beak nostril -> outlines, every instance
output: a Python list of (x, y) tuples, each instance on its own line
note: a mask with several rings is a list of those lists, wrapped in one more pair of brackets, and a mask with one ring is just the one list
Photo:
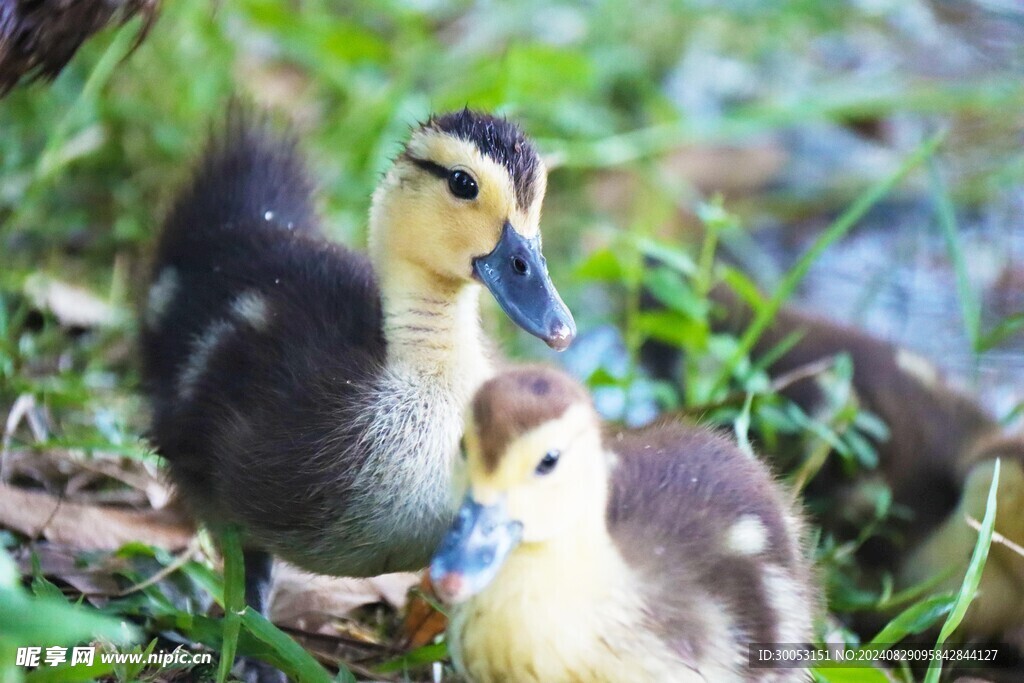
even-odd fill
[(522, 275), (526, 275), (529, 271), (529, 267), (526, 261), (518, 256), (514, 256), (512, 259), (512, 267), (515, 273)]

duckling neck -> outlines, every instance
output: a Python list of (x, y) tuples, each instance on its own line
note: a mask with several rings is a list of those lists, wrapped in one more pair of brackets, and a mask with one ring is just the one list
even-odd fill
[[(552, 594), (580, 609), (589, 602), (604, 599), (622, 581), (622, 561), (609, 534), (602, 506), (592, 514), (582, 515), (571, 528), (548, 540), (521, 544), (512, 554), (507, 562), (514, 567), (504, 575), (511, 578), (513, 592), (539, 602), (548, 600)], [(574, 567), (585, 566), (589, 568), (584, 581)], [(604, 491), (591, 494), (596, 501), (603, 501)], [(536, 581), (537, 576), (547, 577), (545, 581)]]
[(473, 385), (468, 390), (474, 390), (477, 384), (492, 373), (485, 349), (479, 315), (479, 285), (474, 283), (440, 282), (433, 276), (415, 269), (392, 270), (383, 272), (382, 283), (383, 331), (388, 348), (388, 366), (400, 375), (431, 376), (453, 381), (460, 380)]

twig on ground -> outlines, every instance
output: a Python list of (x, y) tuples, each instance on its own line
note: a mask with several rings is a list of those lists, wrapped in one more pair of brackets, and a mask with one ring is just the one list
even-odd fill
[[(1015, 553), (1024, 557), (1024, 547), (1018, 544), (1004, 536), (997, 531), (993, 531), (992, 538), (993, 542), (1001, 544), (1005, 546)], [(968, 525), (973, 529), (980, 532), (981, 528), (981, 522), (969, 515), (965, 515), (965, 519)]]

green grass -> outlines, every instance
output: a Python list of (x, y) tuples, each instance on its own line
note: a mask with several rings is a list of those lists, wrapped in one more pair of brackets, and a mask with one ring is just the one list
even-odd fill
[[(977, 359), (994, 350), (1017, 352), (1024, 312), (993, 321), (984, 317), (985, 297), (963, 245), (964, 218), (997, 205), (1024, 183), (1017, 130), (1005, 115), (1024, 106), (1024, 87), (1017, 73), (994, 65), (975, 77), (938, 76), (907, 67), (899, 18), (852, 3), (658, 0), (636, 13), (611, 0), (562, 7), (543, 0), (494, 4), (243, 0), (231, 3), (169, 1), (147, 42), (127, 57), (137, 26), (107, 31), (89, 43), (56, 82), (21, 88), (0, 103), (0, 401), (0, 427), (19, 397), (30, 398), (48, 431), (40, 440), (24, 424), (7, 436), (8, 450), (65, 456), (69, 462), (125, 459), (153, 463), (132, 343), (152, 241), (169, 199), (230, 96), (238, 92), (268, 104), (299, 128), (321, 186), (324, 223), (333, 237), (361, 247), (369, 196), (411, 124), (436, 111), (471, 105), (515, 116), (537, 140), (552, 168), (543, 228), (550, 271), (584, 331), (610, 325), (621, 339), (625, 357), (592, 363), (591, 388), (614, 399), (616, 419), (649, 405), (724, 426), (751, 450), (774, 454), (780, 475), (802, 490), (833, 457), (852, 477), (869, 473), (878, 463), (872, 442), (886, 437), (886, 426), (856, 404), (848, 358), (825, 369), (828, 410), (810, 416), (778, 395), (764, 358), (751, 358), (750, 350), (825, 251), (839, 248), (864, 219), (900, 202), (925, 202), (944, 242), (967, 341)], [(227, 680), (234, 653), (263, 657), (303, 681), (333, 677), (298, 641), (241, 605), (240, 549), (230, 536), (222, 545), (226, 577), (214, 571), (212, 544), (162, 582), (96, 608), (80, 603), (71, 587), (31, 576), (20, 579), (6, 552), (0, 552), (0, 681), (24, 679), (10, 648), (31, 638), (71, 643), (99, 634), (143, 650), (167, 633), (222, 654), (220, 668), (190, 672), (202, 680)], [(953, 633), (974, 595), (994, 517), (994, 497), (961, 590), (945, 594), (937, 581), (916, 586), (859, 585), (854, 553), (898, 515), (884, 486), (870, 490), (876, 515), (850, 542), (816, 530), (817, 554), (833, 617), (873, 611), (892, 618), (878, 633), (842, 633), (854, 643), (891, 642), (934, 629), (945, 615), (937, 647)], [(794, 179), (774, 174), (744, 190), (701, 187), (703, 164), (691, 175), (666, 175), (664, 160), (692, 150), (733, 150), (779, 145), (796, 135), (839, 145), (851, 129), (866, 123), (903, 132), (873, 143), (889, 161)], [(73, 335), (33, 300), (30, 283), (41, 275), (76, 284), (114, 307), (111, 325)], [(741, 268), (722, 254), (724, 244), (744, 263), (758, 263), (762, 225), (818, 225), (792, 268), (781, 274)], [(739, 338), (714, 332), (708, 292), (722, 282), (756, 307), (755, 321)], [(426, 680), (429, 664), (445, 657), (444, 643), (377, 658), (367, 666), (402, 680)], [(644, 372), (640, 349), (653, 339), (685, 353), (678, 381), (653, 380)], [(175, 560), (159, 550), (131, 545), (121, 551), (123, 579), (138, 583)], [(513, 358), (537, 357), (540, 349), (489, 307), (487, 322)], [(895, 66), (875, 71), (835, 66), (829, 52), (837, 43), (852, 51), (871, 44), (869, 57)], [(117, 680), (152, 680), (153, 671), (93, 669), (85, 674)], [(27, 680), (74, 681), (84, 670), (59, 667), (32, 673)], [(360, 615), (381, 641), (394, 642), (393, 623)], [(704, 58), (736, 76), (702, 82)], [(11, 553), (33, 547), (29, 538), (9, 533), (2, 542)], [(830, 669), (819, 674), (828, 681), (864, 680)], [(627, 189), (614, 202), (597, 189), (610, 185)], [(646, 290), (662, 305), (657, 311), (641, 305)], [(353, 680), (340, 657), (338, 680)]]

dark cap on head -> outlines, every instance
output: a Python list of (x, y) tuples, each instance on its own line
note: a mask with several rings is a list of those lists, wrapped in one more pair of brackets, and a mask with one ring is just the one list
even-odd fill
[(472, 416), (480, 439), (484, 466), (491, 471), (496, 470), (503, 451), (512, 440), (546, 422), (559, 418), (573, 405), (580, 404), (592, 406), (590, 396), (582, 385), (564, 372), (547, 366), (533, 365), (518, 367), (504, 372), (487, 381), (477, 392), (472, 403)]
[(512, 180), (517, 204), (522, 209), (529, 207), (536, 197), (536, 182), (541, 160), (531, 142), (515, 124), (506, 120), (466, 108), (461, 111), (435, 116), (428, 120), (422, 127), (439, 131), (474, 144), (481, 153), (506, 169)]

